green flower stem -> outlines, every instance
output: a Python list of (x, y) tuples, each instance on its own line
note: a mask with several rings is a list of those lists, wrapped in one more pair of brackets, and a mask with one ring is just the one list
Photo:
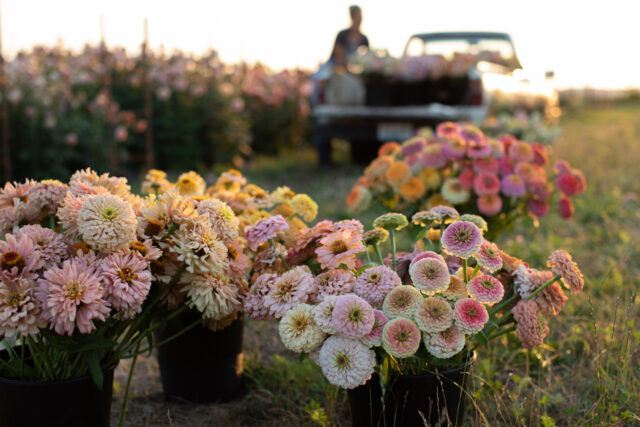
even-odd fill
[[(153, 350), (154, 349), (171, 341), (184, 333), (185, 333), (192, 329), (201, 324), (201, 319), (197, 319), (197, 320), (193, 322), (189, 325), (178, 332), (163, 340), (139, 351), (139, 354), (143, 354)], [(134, 356), (133, 354), (131, 355), (126, 355), (122, 358), (128, 358)]]
[(123, 427), (125, 422), (127, 406), (128, 398), (132, 379), (137, 359), (140, 343), (138, 343), (134, 357), (133, 357), (129, 372), (123, 401), (123, 405), (121, 411), (119, 426)]
[(462, 260), (462, 265), (464, 282), (467, 283), (468, 283), (469, 280), (467, 274), (467, 259), (465, 258), (463, 259)]
[(56, 222), (55, 217), (53, 214), (50, 214), (49, 217), (49, 225), (52, 230), (55, 231)]
[(516, 330), (516, 326), (514, 325), (506, 329), (500, 331), (493, 335), (490, 335), (488, 339), (488, 340), (492, 340), (499, 337)]
[(391, 229), (393, 230), (389, 230), (390, 232), (390, 239), (392, 254), (392, 268), (395, 273), (396, 271), (397, 262), (396, 257), (396, 247), (395, 234), (395, 230)]
[(366, 255), (368, 263), (371, 264), (372, 262), (371, 257), (369, 251), (369, 247), (367, 247), (365, 253), (366, 251)]
[(52, 366), (50, 361), (46, 352), (37, 345), (35, 340), (31, 336), (27, 336), (27, 341), (33, 354), (34, 349), (38, 355), (37, 357), (41, 359), (43, 368), (44, 366), (44, 373), (49, 375), (49, 379), (53, 380), (55, 378)]
[(510, 313), (504, 315), (499, 319), (498, 324), (498, 328), (512, 321), (514, 316), (512, 312), (508, 312)]
[(477, 263), (471, 275), (470, 279), (473, 279), (476, 275), (480, 269), (480, 265), (478, 264)]
[(530, 300), (537, 294), (561, 278), (561, 276), (556, 274), (553, 278), (538, 288), (528, 296), (523, 300)]
[(429, 248), (432, 252), (436, 252), (435, 246), (433, 244), (429, 238), (425, 238), (424, 240), (426, 241), (429, 247)]
[(273, 240), (274, 239), (269, 239), (269, 243), (276, 251), (280, 260), (281, 260), (288, 270), (290, 270), (291, 269), (285, 259), (280, 252), (275, 243)]
[(510, 304), (518, 299), (519, 297), (516, 293), (509, 298), (503, 301), (489, 311), (490, 316), (492, 316)]
[(377, 255), (380, 262), (380, 265), (384, 265), (384, 260), (378, 243), (376, 243), (375, 246), (375, 250)]

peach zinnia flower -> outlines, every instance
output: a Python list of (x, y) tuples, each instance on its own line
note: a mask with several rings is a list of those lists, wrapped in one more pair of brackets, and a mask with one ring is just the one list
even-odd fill
[(22, 278), (3, 280), (0, 284), (0, 337), (16, 338), (39, 334), (39, 328), (43, 327), (47, 324), (41, 319), (41, 304), (36, 298), (35, 292), (37, 283), (35, 281)]
[(401, 185), (399, 191), (401, 196), (406, 200), (410, 202), (416, 201), (421, 198), (424, 194), (426, 190), (423, 183), (416, 177), (412, 177)]
[(502, 201), (501, 197), (495, 194), (488, 194), (478, 197), (477, 202), (478, 209), (482, 215), (492, 216), (496, 215), (501, 211), (502, 207)]
[(424, 341), (426, 349), (434, 356), (441, 359), (447, 359), (462, 351), (466, 342), (465, 334), (454, 325), (443, 331), (435, 333), (429, 333), (424, 335)]
[(62, 235), (48, 228), (44, 228), (39, 225), (34, 224), (25, 226), (19, 229), (15, 234), (18, 239), (23, 235), (29, 237), (33, 243), (36, 250), (39, 252), (43, 266), (46, 269), (58, 264), (69, 255), (69, 241)]
[(84, 241), (94, 249), (106, 252), (112, 252), (128, 247), (131, 241), (136, 240), (136, 217), (131, 205), (119, 197), (111, 194), (91, 195), (82, 205), (77, 216), (78, 231)]
[(332, 313), (332, 327), (339, 333), (346, 337), (350, 338), (359, 339), (370, 333), (373, 327), (375, 318), (374, 311), (368, 302), (354, 294), (340, 295), (335, 301)]
[(81, 334), (87, 334), (95, 329), (94, 321), (105, 321), (110, 310), (104, 297), (104, 289), (101, 284), (100, 276), (93, 267), (76, 258), (64, 261), (61, 267), (53, 267), (45, 272), (43, 278), (39, 279), (40, 289), (40, 299), (43, 305), (43, 319), (51, 323), (51, 328), (61, 335), (66, 334), (71, 336), (76, 326)]
[(149, 292), (151, 285), (152, 276), (147, 263), (137, 252), (122, 252), (111, 254), (104, 258), (100, 265), (99, 271), (104, 280), (105, 294), (105, 298), (115, 310), (119, 311), (125, 319), (131, 319), (141, 311), (141, 307)]
[(577, 264), (573, 260), (570, 254), (564, 250), (555, 250), (550, 256), (547, 262), (548, 267), (557, 275), (561, 276), (563, 281), (567, 284), (573, 294), (580, 292), (584, 286), (584, 281), (583, 276)]
[(374, 308), (381, 308), (386, 295), (394, 288), (403, 284), (397, 273), (387, 266), (376, 266), (364, 270), (357, 279), (354, 285), (354, 292), (371, 304)]
[(356, 262), (356, 254), (366, 249), (362, 242), (360, 234), (349, 230), (345, 230), (332, 233), (319, 240), (320, 245), (316, 250), (317, 257), (321, 265), (327, 268), (338, 268), (343, 265), (350, 269), (354, 269)]
[(549, 331), (546, 321), (536, 302), (531, 300), (521, 300), (513, 307), (512, 312), (516, 321), (516, 333), (525, 348), (532, 349), (542, 344)]
[(389, 183), (394, 186), (399, 185), (406, 181), (411, 176), (411, 170), (409, 166), (405, 163), (401, 161), (397, 161), (392, 163), (390, 167), (386, 171), (385, 176)]

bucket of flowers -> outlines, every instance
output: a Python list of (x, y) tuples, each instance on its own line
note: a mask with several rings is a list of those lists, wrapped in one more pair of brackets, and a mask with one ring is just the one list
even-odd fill
[[(243, 357), (243, 326), (242, 307), (251, 274), (283, 270), (280, 258), (287, 253), (280, 239), (271, 246), (257, 244), (252, 237), (270, 224), (288, 234), (306, 226), (302, 220), (314, 220), (318, 206), (306, 195), (296, 194), (284, 186), (271, 194), (248, 182), (238, 171), (232, 170), (222, 173), (212, 187), (207, 188), (203, 177), (192, 171), (180, 175), (175, 183), (168, 181), (163, 171), (150, 170), (141, 188), (151, 195), (140, 210), (139, 222), (145, 238), (158, 242), (162, 256), (152, 272), (157, 281), (165, 283), (178, 271), (183, 271), (163, 303), (170, 314), (179, 307), (189, 308), (156, 333), (160, 371), (166, 398), (198, 402), (227, 401), (235, 397), (242, 387)], [(188, 327), (187, 332), (174, 339), (174, 335)]]
[[(547, 318), (558, 314), (567, 300), (565, 289), (575, 293), (583, 288), (583, 278), (577, 266), (566, 251), (556, 251), (548, 258), (548, 270), (537, 270), (502, 251), (483, 236), (487, 229), (486, 221), (475, 215), (460, 215), (452, 207), (438, 206), (416, 214), (411, 220), (421, 229), (412, 252), (396, 252), (396, 233), (408, 225), (407, 217), (398, 213), (383, 214), (374, 221), (374, 228), (365, 232), (359, 221), (351, 220), (334, 223), (325, 220), (310, 228), (299, 232), (286, 260), (291, 269), (281, 274), (265, 273), (257, 278), (245, 300), (245, 313), (256, 319), (279, 318), (280, 339), (286, 348), (309, 356), (320, 366), (329, 383), (348, 390), (353, 426), (404, 425), (437, 425), (441, 422), (461, 423), (465, 405), (465, 390), (471, 378), (469, 372), (476, 357), (475, 349), (514, 330), (526, 349), (541, 345), (548, 331)], [(390, 253), (385, 257), (381, 249), (389, 241)], [(364, 266), (358, 255), (365, 256)]]
[(564, 218), (571, 218), (574, 213), (573, 197), (586, 191), (586, 181), (581, 171), (570, 167), (566, 161), (556, 160), (553, 173), (547, 171), (549, 163), (549, 148), (537, 143), (521, 141), (509, 134), (502, 134), (496, 139), (485, 136), (481, 130), (469, 124), (446, 122), (439, 125), (434, 135), (430, 130), (401, 143), (391, 142), (381, 145), (378, 157), (371, 162), (354, 186), (347, 199), (347, 206), (356, 211), (366, 210), (376, 203), (384, 207), (386, 211), (402, 212), (409, 217), (418, 211), (439, 205), (454, 206), (462, 212), (481, 215), (489, 222), (489, 238), (494, 239), (519, 218), (528, 216), (536, 220), (546, 215), (556, 197), (560, 215)]
[[(161, 254), (158, 242), (141, 238), (138, 211), (144, 201), (131, 193), (126, 179), (97, 173), (88, 169), (74, 173), (68, 184), (53, 180), (7, 183), (0, 192), (0, 230), (3, 237), (0, 243), (0, 424), (6, 426), (106, 426), (110, 425), (113, 375), (119, 359), (135, 357), (140, 351), (153, 349), (152, 333), (181, 312), (177, 309), (160, 319), (160, 304), (180, 275), (178, 270), (162, 283), (154, 281), (153, 265)], [(134, 364), (131, 368), (121, 420), (123, 424), (129, 387)], [(61, 410), (70, 402), (74, 402), (71, 410)]]

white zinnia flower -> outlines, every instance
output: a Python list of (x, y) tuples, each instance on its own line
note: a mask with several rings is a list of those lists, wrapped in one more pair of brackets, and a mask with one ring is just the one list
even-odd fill
[(314, 318), (316, 323), (325, 333), (330, 334), (335, 334), (336, 331), (332, 323), (332, 317), (333, 309), (338, 298), (338, 295), (328, 295), (315, 307)]
[(339, 335), (334, 335), (326, 339), (320, 350), (317, 363), (321, 366), (323, 373), (330, 383), (345, 389), (352, 389), (365, 383), (372, 375), (376, 364), (375, 353), (364, 344), (357, 340), (353, 340)]
[(189, 307), (197, 309), (203, 316), (204, 320), (220, 320), (242, 309), (242, 302), (238, 292), (238, 287), (229, 282), (228, 276), (216, 275), (210, 273), (198, 274), (185, 273), (181, 281), (186, 284), (181, 290), (187, 294), (187, 303)]
[(229, 205), (222, 201), (217, 199), (209, 199), (201, 201), (196, 209), (198, 213), (207, 217), (215, 230), (225, 244), (229, 244), (238, 238), (239, 220)]
[(178, 255), (178, 259), (187, 264), (187, 271), (194, 273), (209, 273), (221, 274), (227, 270), (228, 262), (228, 249), (218, 238), (217, 234), (206, 219), (203, 216), (201, 221), (194, 223), (186, 223), (181, 225), (174, 235), (173, 244), (170, 250)]
[(101, 194), (88, 197), (78, 212), (77, 220), (78, 230), (84, 241), (94, 249), (105, 252), (114, 252), (128, 247), (132, 241), (136, 240), (136, 216), (130, 205), (120, 197), (110, 194)]
[(281, 339), (286, 348), (299, 353), (308, 353), (314, 350), (320, 346), (325, 338), (325, 334), (316, 323), (314, 319), (314, 306), (307, 304), (299, 304), (284, 315), (279, 324), (279, 331)]

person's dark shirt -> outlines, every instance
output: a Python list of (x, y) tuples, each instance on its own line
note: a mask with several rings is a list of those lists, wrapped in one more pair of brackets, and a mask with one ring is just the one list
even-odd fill
[(353, 44), (350, 35), (350, 29), (346, 29), (339, 32), (336, 37), (332, 54), (331, 59), (334, 59), (336, 45), (342, 45), (345, 49), (347, 57), (353, 54), (360, 46), (364, 46), (369, 47), (369, 43), (368, 39), (365, 35), (360, 32), (357, 40), (355, 44)]

